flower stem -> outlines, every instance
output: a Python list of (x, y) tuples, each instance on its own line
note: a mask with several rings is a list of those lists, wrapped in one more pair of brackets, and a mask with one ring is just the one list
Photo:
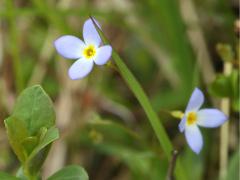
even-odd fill
[(174, 171), (176, 164), (177, 157), (178, 155), (178, 151), (177, 150), (173, 150), (172, 154), (172, 158), (170, 162), (167, 174), (166, 180), (174, 180)]
[[(153, 109), (151, 104), (148, 98), (139, 83), (131, 72), (117, 53), (116, 53), (113, 49), (112, 58), (116, 64), (120, 74), (141, 105), (145, 112), (154, 131), (159, 141), (161, 146), (169, 161), (170, 161), (172, 156), (171, 153), (173, 151), (173, 147), (171, 142), (161, 122), (156, 113)], [(178, 180), (186, 180), (186, 177), (180, 164), (179, 160), (177, 161), (175, 173)], [(90, 17), (92, 20), (99, 34), (102, 39), (104, 44), (109, 44), (108, 40), (106, 38), (103, 33), (98, 27), (95, 22), (94, 19)]]
[(28, 168), (26, 167), (24, 167), (23, 170), (23, 172), (26, 178), (27, 176), (28, 180), (38, 180), (37, 176), (30, 175), (32, 174), (30, 173)]
[[(229, 136), (228, 138), (229, 130), (229, 123), (228, 121), (221, 127), (220, 132), (220, 164), (219, 179), (222, 180), (226, 178), (227, 171), (228, 153), (228, 142)], [(228, 98), (223, 98), (221, 101), (221, 109), (228, 117), (230, 113), (230, 99)], [(225, 61), (224, 64), (224, 74), (227, 76), (231, 74), (232, 70), (232, 63), (228, 61)]]
[[(143, 108), (156, 135), (160, 143), (160, 144), (168, 159), (169, 160), (172, 158), (171, 153), (173, 149), (172, 143), (171, 142), (161, 122), (156, 113), (153, 109), (148, 98), (140, 85), (136, 79), (115, 51), (114, 51), (112, 55), (113, 58), (118, 68), (121, 75)], [(182, 173), (182, 167), (177, 162), (176, 174), (178, 179), (186, 179)]]
[(135, 96), (143, 108), (147, 116), (148, 117), (157, 137), (158, 138), (163, 149), (169, 159), (171, 158), (172, 145), (163, 126), (162, 126), (161, 122), (158, 118), (157, 114), (154, 111), (149, 101), (142, 88), (133, 75), (128, 69), (127, 67), (120, 58), (116, 52), (113, 52), (112, 56), (118, 68), (121, 75)]

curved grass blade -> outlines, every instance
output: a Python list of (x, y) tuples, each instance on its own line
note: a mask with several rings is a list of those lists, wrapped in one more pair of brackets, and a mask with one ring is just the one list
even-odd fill
[[(114, 49), (113, 48), (112, 57), (118, 68), (119, 72), (133, 93), (141, 105), (144, 110), (157, 137), (164, 152), (169, 160), (171, 159), (171, 152), (173, 151), (173, 147), (171, 142), (161, 122), (156, 113), (153, 109), (151, 104), (148, 98), (143, 90), (141, 86), (134, 76)], [(180, 163), (178, 160), (176, 167), (176, 171), (177, 179), (186, 180), (186, 178), (180, 165)], [(101, 30), (97, 25), (92, 17), (90, 17), (96, 28), (104, 44), (110, 44), (105, 36)]]

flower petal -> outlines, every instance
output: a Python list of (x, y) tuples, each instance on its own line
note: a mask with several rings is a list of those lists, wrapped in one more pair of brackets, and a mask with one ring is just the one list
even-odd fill
[[(92, 44), (96, 46), (97, 48), (100, 45), (101, 41), (101, 39), (91, 19), (89, 17), (89, 19), (85, 21), (83, 28), (83, 37), (86, 44)], [(100, 27), (97, 21), (95, 20), (94, 20), (98, 26), (99, 27)]]
[(84, 48), (84, 44), (83, 41), (78, 38), (74, 36), (68, 35), (64, 35), (66, 36), (62, 36), (55, 41), (54, 44), (56, 49), (60, 55), (66, 58), (73, 59), (77, 59), (81, 57), (83, 46)]
[(200, 131), (198, 127), (196, 126), (198, 125), (191, 125), (193, 126), (189, 126), (185, 128), (185, 137), (187, 141), (188, 144), (193, 151), (197, 154), (201, 151), (203, 144), (203, 139)]
[(179, 127), (179, 131), (182, 132), (185, 130), (186, 118), (185, 114), (184, 116), (181, 120), (178, 126)]
[(204, 101), (204, 96), (201, 90), (197, 88), (196, 87), (192, 94), (187, 106), (186, 111), (186, 112), (193, 111), (197, 111), (202, 105)]
[(98, 65), (102, 65), (106, 64), (106, 62), (110, 59), (112, 52), (112, 47), (108, 45), (104, 45), (106, 46), (103, 46), (99, 48), (98, 49), (97, 55), (95, 60), (94, 58), (94, 62)]
[(202, 109), (197, 112), (197, 124), (204, 127), (212, 128), (217, 127), (221, 125), (228, 119), (227, 117), (224, 113), (217, 109)]
[(92, 60), (87, 60), (83, 58), (78, 59), (76, 62), (73, 63), (68, 72), (70, 78), (73, 80), (84, 78), (86, 76), (90, 73), (93, 67), (93, 63), (94, 64)]

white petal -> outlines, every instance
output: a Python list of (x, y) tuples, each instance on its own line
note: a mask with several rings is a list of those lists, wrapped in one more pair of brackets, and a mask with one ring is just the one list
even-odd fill
[(182, 132), (185, 130), (186, 120), (187, 119), (185, 115), (184, 116), (181, 120), (178, 127), (179, 127), (179, 131)]
[(188, 144), (193, 151), (198, 155), (201, 150), (203, 145), (203, 141), (201, 133), (198, 127), (196, 126), (198, 125), (193, 125), (191, 126), (187, 126), (185, 129), (185, 137), (187, 141)]
[(55, 47), (59, 54), (66, 58), (73, 59), (77, 59), (81, 57), (81, 52), (85, 45), (84, 45), (83, 41), (82, 41), (78, 38), (74, 36), (68, 35), (64, 35), (66, 36), (62, 36), (55, 41), (54, 43)]
[(202, 105), (204, 101), (204, 96), (201, 90), (197, 88), (196, 87), (192, 94), (187, 106), (186, 111), (186, 112), (193, 111), (197, 111)]
[(70, 78), (74, 80), (83, 78), (88, 75), (91, 71), (93, 67), (93, 63), (94, 64), (92, 60), (87, 60), (83, 58), (78, 59), (76, 62), (73, 63), (68, 72)]
[(106, 64), (106, 62), (110, 59), (112, 52), (112, 47), (108, 45), (104, 45), (106, 46), (103, 46), (99, 48), (98, 48), (97, 52), (98, 50), (96, 58), (95, 57), (94, 62), (98, 65), (102, 65)]
[(227, 117), (224, 113), (217, 109), (202, 109), (197, 112), (197, 124), (204, 127), (212, 128), (217, 127), (221, 125), (228, 119)]
[[(83, 28), (83, 36), (85, 43), (89, 45), (90, 44), (95, 45), (97, 47), (100, 45), (101, 41), (101, 39), (91, 19), (89, 19), (85, 21)], [(100, 27), (97, 21), (95, 20), (94, 20), (98, 26), (99, 27)]]

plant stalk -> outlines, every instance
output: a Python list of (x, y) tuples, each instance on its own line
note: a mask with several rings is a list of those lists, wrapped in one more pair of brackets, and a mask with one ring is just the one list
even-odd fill
[[(224, 180), (225, 179), (227, 174), (228, 158), (228, 154), (229, 136), (229, 122), (227, 121), (222, 127), (221, 125), (220, 134), (220, 169), (219, 174), (220, 180)], [(228, 98), (223, 98), (221, 101), (221, 109), (229, 118), (230, 112), (230, 99)], [(228, 61), (224, 61), (224, 75), (226, 75), (227, 76), (231, 74), (232, 70), (232, 63)]]
[[(150, 102), (140, 84), (125, 64), (115, 50), (113, 50), (112, 54), (112, 58), (116, 64), (120, 74), (125, 81), (126, 83), (137, 99), (145, 112), (154, 131), (158, 139), (163, 150), (169, 161), (171, 161), (172, 156), (171, 152), (173, 151), (173, 146), (158, 116), (155, 111), (154, 111)], [(176, 166), (175, 174), (178, 180), (186, 180), (186, 177), (180, 164), (179, 159), (178, 160)], [(97, 25), (92, 17), (90, 17), (92, 20), (99, 34), (102, 39), (104, 44), (109, 44), (108, 40), (107, 39)]]

